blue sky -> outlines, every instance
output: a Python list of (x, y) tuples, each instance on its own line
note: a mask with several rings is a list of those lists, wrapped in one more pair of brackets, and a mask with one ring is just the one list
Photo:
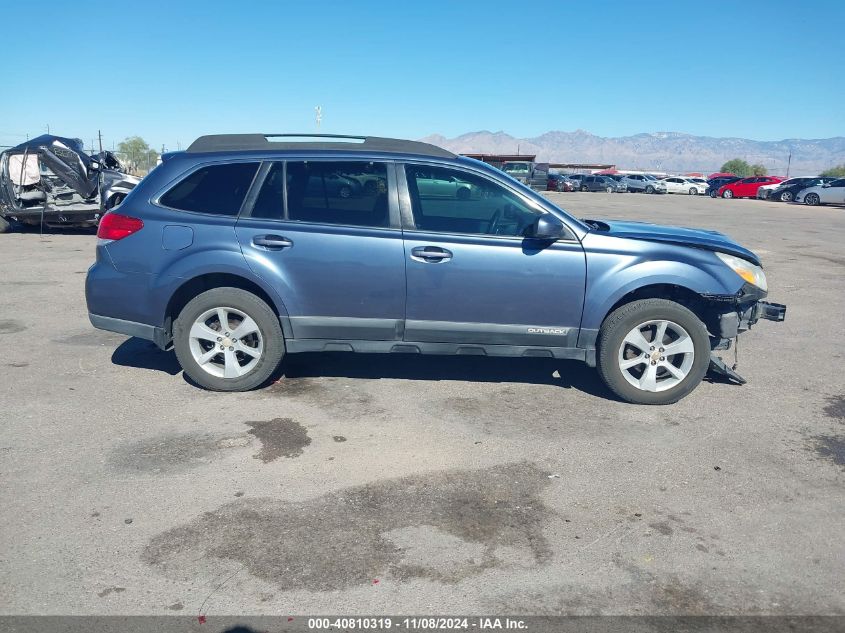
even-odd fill
[(437, 132), (449, 136), (485, 129), (529, 138), (547, 131), (584, 129), (606, 137), (662, 130), (768, 140), (845, 136), (845, 83), (842, 79), (844, 3), (839, 1), (710, 3), (672, 2), (538, 2), (385, 2), (285, 1), (273, 2), (157, 1), (88, 3), (43, 0), (3, 3), (4, 72), (0, 90), (0, 145), (9, 145), (46, 131), (83, 138), (87, 145), (101, 128), (107, 145), (138, 133), (158, 148), (184, 146), (200, 134), (218, 132), (315, 132), (314, 106), (323, 106), (322, 132), (418, 137)]

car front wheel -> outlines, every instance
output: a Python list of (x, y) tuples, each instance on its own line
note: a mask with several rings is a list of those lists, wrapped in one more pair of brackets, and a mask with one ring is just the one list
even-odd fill
[(279, 320), (274, 311), (261, 298), (240, 288), (222, 287), (204, 292), (194, 298), (183, 308), (174, 322), (173, 333), (175, 353), (185, 373), (198, 385), (214, 391), (246, 391), (262, 385), (276, 370), (285, 352), (284, 340)]
[(723, 198), (728, 199), (733, 198), (733, 192), (730, 190), (725, 190), (723, 194), (722, 195)]
[(677, 402), (696, 388), (707, 372), (710, 362), (710, 342), (706, 327), (694, 313), (680, 304), (664, 299), (643, 299), (621, 306), (607, 317), (601, 328), (597, 344), (597, 368), (603, 381), (617, 396), (630, 403), (661, 405)]
[(794, 197), (793, 193), (789, 191), (781, 192), (780, 199), (783, 202), (791, 202), (795, 198)]
[(688, 192), (690, 196), (691, 195), (697, 195), (698, 193), (698, 192), (697, 188), (693, 187), (691, 187)]
[(806, 205), (813, 206), (819, 205), (820, 201), (820, 197), (814, 193), (810, 193), (805, 196), (804, 201)]
[(645, 188), (645, 193), (649, 194), (653, 194), (655, 191), (654, 187), (650, 185)]

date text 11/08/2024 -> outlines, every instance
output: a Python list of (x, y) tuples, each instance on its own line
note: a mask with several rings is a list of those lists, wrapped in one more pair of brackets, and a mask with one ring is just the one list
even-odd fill
[(438, 630), (527, 630), (527, 625), (524, 620), (512, 618), (486, 617), (469, 618), (463, 617), (407, 617), (396, 619), (385, 617), (360, 617), (344, 618), (308, 618), (308, 630), (326, 630), (379, 629), (386, 630), (394, 628), (413, 631)]

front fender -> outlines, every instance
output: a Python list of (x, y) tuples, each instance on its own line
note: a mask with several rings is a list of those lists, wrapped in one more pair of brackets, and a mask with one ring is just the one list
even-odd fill
[(582, 332), (588, 336), (597, 332), (603, 321), (614, 305), (626, 295), (640, 288), (653, 285), (664, 284), (679, 286), (698, 294), (729, 295), (737, 293), (743, 285), (743, 280), (719, 260), (712, 251), (667, 243), (652, 242), (591, 234), (583, 241), (587, 255), (587, 284), (582, 322)]

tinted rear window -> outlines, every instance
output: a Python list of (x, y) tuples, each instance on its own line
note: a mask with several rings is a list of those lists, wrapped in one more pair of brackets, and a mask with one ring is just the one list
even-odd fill
[(160, 198), (160, 203), (165, 206), (181, 210), (218, 215), (233, 216), (237, 215), (258, 168), (258, 163), (233, 163), (202, 167), (181, 181)]

